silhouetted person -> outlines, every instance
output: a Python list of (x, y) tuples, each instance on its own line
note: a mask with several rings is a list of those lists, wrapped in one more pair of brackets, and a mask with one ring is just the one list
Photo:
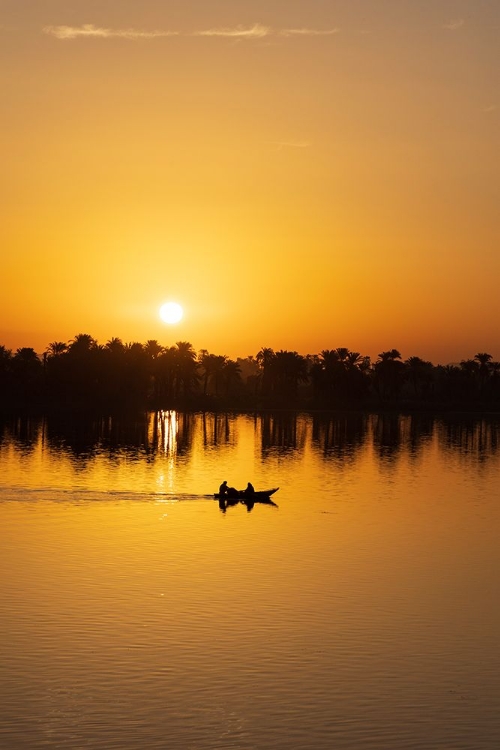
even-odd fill
[(225, 497), (227, 493), (228, 489), (227, 485), (227, 481), (226, 480), (220, 485), (219, 489), (219, 493), (220, 497)]
[(253, 486), (249, 481), (245, 490), (244, 489), (244, 494), (247, 496), (252, 496), (255, 492), (255, 490)]

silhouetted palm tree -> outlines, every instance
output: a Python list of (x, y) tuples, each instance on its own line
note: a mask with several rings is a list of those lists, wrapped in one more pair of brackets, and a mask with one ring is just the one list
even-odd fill
[(396, 349), (382, 352), (378, 356), (379, 358), (374, 366), (374, 381), (377, 389), (382, 400), (393, 399), (398, 396), (404, 380), (405, 371), (405, 367), (402, 361), (400, 352)]
[(489, 364), (492, 360), (492, 355), (488, 353), (478, 353), (474, 356), (474, 360), (478, 362), (481, 368), (488, 370), (488, 366)]
[(62, 355), (68, 351), (68, 343), (59, 341), (50, 342), (45, 351), (48, 357), (56, 357)]
[(262, 395), (265, 396), (269, 395), (274, 390), (274, 378), (273, 367), (275, 359), (275, 351), (271, 348), (262, 347), (256, 355), (255, 359), (260, 370), (259, 378), (260, 382), (260, 390)]
[(0, 344), (0, 404), (8, 403), (12, 384), (12, 351), (4, 346)]
[(278, 393), (281, 397), (294, 400), (297, 396), (299, 383), (307, 382), (308, 377), (307, 366), (307, 362), (306, 358), (295, 351), (281, 350), (275, 353), (273, 364), (273, 370), (275, 374), (275, 386)]
[(241, 385), (241, 366), (235, 361), (227, 358), (223, 367), (223, 376), (225, 387), (225, 395), (228, 396), (236, 384)]
[(125, 346), (120, 338), (114, 337), (107, 341), (105, 347), (106, 351), (116, 355), (120, 355), (125, 353)]
[(164, 350), (157, 340), (147, 340), (143, 348), (144, 351), (149, 358), (153, 360), (157, 359)]
[(42, 382), (42, 362), (32, 347), (23, 347), (17, 349), (13, 357), (11, 362), (13, 377), (14, 394), (15, 398), (20, 399), (25, 403), (33, 402), (41, 394)]
[(82, 333), (76, 335), (69, 345), (68, 350), (71, 354), (85, 354), (97, 347), (97, 341), (89, 334)]
[(424, 360), (417, 356), (410, 356), (405, 362), (407, 372), (409, 379), (412, 384), (415, 397), (423, 396), (425, 391), (427, 391), (432, 381), (433, 366), (431, 362)]
[(481, 397), (485, 395), (490, 377), (491, 373), (491, 368), (492, 354), (481, 352), (474, 355), (474, 360), (479, 364), (478, 373), (478, 382), (479, 394)]
[(210, 375), (211, 381), (214, 387), (214, 392), (217, 398), (220, 394), (220, 388), (224, 381), (224, 369), (226, 364), (227, 358), (225, 355), (210, 355)]
[(310, 369), (310, 376), (314, 386), (315, 397), (325, 404), (330, 406), (348, 403), (364, 398), (368, 390), (368, 378), (367, 374), (370, 369), (370, 358), (362, 356), (359, 352), (350, 351), (347, 347), (339, 347), (335, 349), (324, 349), (316, 356)]
[(176, 396), (182, 395), (186, 397), (192, 393), (194, 388), (198, 382), (196, 353), (191, 343), (186, 341), (177, 341), (176, 346)]
[(223, 371), (227, 359), (225, 356), (212, 354), (205, 350), (201, 350), (199, 356), (198, 361), (202, 370), (203, 388), (203, 395), (207, 396), (211, 385), (213, 389), (213, 393), (217, 396), (219, 395), (220, 386), (223, 380)]

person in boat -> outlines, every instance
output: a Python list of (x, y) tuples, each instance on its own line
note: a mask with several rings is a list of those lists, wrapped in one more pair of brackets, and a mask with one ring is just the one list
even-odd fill
[(219, 493), (220, 497), (224, 497), (227, 495), (228, 489), (227, 485), (227, 481), (226, 480), (220, 485), (219, 489)]
[(244, 491), (244, 495), (248, 497), (254, 495), (255, 491), (255, 490), (253, 486), (249, 481)]

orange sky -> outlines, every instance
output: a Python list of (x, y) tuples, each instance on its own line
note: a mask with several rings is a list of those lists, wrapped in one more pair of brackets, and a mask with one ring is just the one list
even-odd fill
[[(500, 106), (500, 4), (489, 0), (340, 0), (330, 3), (275, 0), (175, 1), (56, 0), (46, 3), (4, 0), (0, 12), (2, 127), (0, 343), (12, 349), (30, 345), (40, 352), (53, 340), (67, 341), (83, 331), (103, 342), (116, 335), (126, 342), (154, 338), (166, 345), (186, 339), (196, 348), (234, 357), (254, 354), (263, 346), (298, 350), (302, 354), (343, 346), (373, 357), (391, 347), (444, 364), (487, 351), (500, 360), (499, 228)], [(171, 298), (185, 307), (184, 321), (172, 328), (159, 321), (158, 307)]]

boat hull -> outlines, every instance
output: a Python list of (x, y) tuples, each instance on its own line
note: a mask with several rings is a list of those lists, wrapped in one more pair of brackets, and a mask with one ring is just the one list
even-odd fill
[(273, 489), (261, 491), (256, 491), (253, 493), (248, 493), (244, 490), (240, 490), (237, 495), (221, 495), (218, 493), (214, 493), (214, 499), (225, 499), (229, 500), (234, 499), (261, 501), (264, 501), (270, 498), (270, 496), (277, 492), (279, 488), (273, 488)]

